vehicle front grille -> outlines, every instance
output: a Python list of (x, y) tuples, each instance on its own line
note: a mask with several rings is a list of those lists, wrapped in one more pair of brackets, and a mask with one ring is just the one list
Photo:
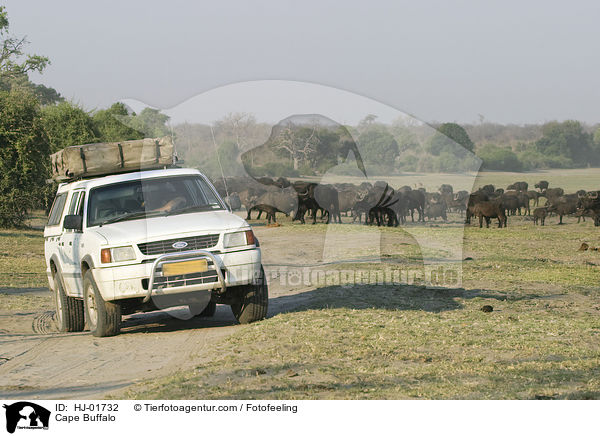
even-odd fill
[(165, 277), (156, 277), (153, 285), (153, 289), (168, 288), (177, 287), (199, 285), (197, 284), (213, 283), (218, 281), (218, 276), (216, 270), (212, 269), (204, 272)]
[[(218, 242), (219, 238), (219, 234), (210, 234), (212, 235), (207, 235), (179, 238), (139, 244), (137, 245), (143, 255), (158, 255), (162, 254), (193, 250), (210, 248), (215, 246)], [(178, 242), (186, 242), (187, 246), (183, 248), (174, 248), (173, 244)]]

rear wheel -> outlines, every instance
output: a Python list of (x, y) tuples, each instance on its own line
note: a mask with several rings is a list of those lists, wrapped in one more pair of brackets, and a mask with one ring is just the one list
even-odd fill
[(94, 281), (91, 271), (87, 271), (84, 277), (83, 286), (84, 301), (85, 311), (89, 327), (92, 334), (97, 337), (103, 337), (116, 335), (120, 332), (121, 312), (120, 306), (116, 303), (104, 301)]
[(56, 273), (54, 277), (55, 291), (53, 294), (56, 312), (55, 318), (59, 331), (64, 332), (76, 332), (83, 331), (85, 323), (83, 300), (67, 296), (64, 291), (60, 274)]
[(231, 307), (233, 314), (239, 323), (244, 324), (250, 323), (264, 319), (267, 315), (268, 303), (268, 288), (264, 271), (264, 270), (261, 266), (261, 275), (258, 284), (248, 286), (244, 288), (240, 297), (240, 301), (231, 305)]

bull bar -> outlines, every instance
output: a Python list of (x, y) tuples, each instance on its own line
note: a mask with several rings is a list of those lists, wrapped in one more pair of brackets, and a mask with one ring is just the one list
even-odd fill
[(210, 259), (213, 263), (213, 267), (217, 274), (222, 293), (226, 292), (226, 284), (222, 272), (215, 255), (209, 251), (203, 250), (192, 250), (180, 252), (164, 254), (155, 259), (152, 266), (151, 273), (148, 284), (148, 290), (147, 295), (143, 298), (143, 303), (147, 303), (151, 298), (153, 289), (155, 276), (157, 268), (166, 263), (171, 263), (180, 260), (193, 260)]

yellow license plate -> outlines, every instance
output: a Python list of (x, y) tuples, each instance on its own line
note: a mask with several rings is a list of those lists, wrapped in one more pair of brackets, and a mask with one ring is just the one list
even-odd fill
[(184, 261), (180, 262), (163, 264), (162, 267), (164, 277), (165, 276), (171, 276), (187, 274), (193, 273), (204, 272), (208, 270), (208, 265), (206, 259), (200, 259), (202, 260)]

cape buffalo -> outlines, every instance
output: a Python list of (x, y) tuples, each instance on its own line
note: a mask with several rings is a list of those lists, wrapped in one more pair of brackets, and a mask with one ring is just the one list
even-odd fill
[(446, 205), (442, 203), (438, 204), (430, 204), (425, 207), (424, 215), (430, 220), (433, 218), (434, 220), (440, 217), (445, 221), (447, 221)]
[(543, 207), (539, 208), (536, 208), (533, 212), (534, 221), (534, 225), (538, 225), (538, 221), (539, 221), (541, 226), (545, 226), (545, 220), (548, 213), (547, 208)]
[(579, 200), (576, 194), (570, 194), (554, 198), (548, 203), (550, 203), (547, 207), (547, 212), (553, 212), (559, 215), (560, 219), (558, 224), (563, 224), (563, 215), (569, 215), (577, 213), (577, 207)]
[(473, 211), (475, 216), (478, 216), (479, 220), (479, 226), (481, 229), (484, 217), (486, 221), (486, 227), (489, 228), (491, 218), (498, 218), (498, 228), (507, 227), (507, 218), (504, 209), (503, 205), (498, 201), (483, 201), (476, 204)]

